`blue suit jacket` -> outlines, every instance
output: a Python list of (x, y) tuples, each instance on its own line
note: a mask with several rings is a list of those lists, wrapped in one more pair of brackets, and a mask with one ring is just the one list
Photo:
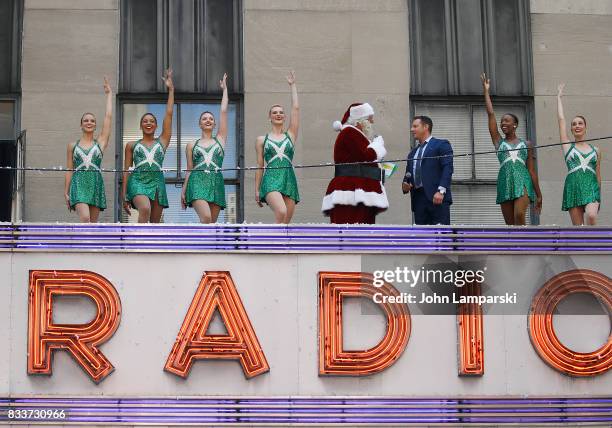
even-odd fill
[[(421, 173), (424, 192), (428, 200), (433, 201), (433, 197), (438, 190), (439, 186), (446, 187), (446, 192), (443, 203), (452, 204), (451, 182), (453, 170), (453, 160), (452, 156), (453, 152), (452, 148), (448, 140), (437, 139), (432, 137), (425, 150), (424, 157), (446, 155), (446, 157), (433, 159), (426, 158), (422, 160), (421, 167)], [(413, 162), (418, 145), (409, 152), (406, 172), (413, 174)], [(414, 175), (407, 182), (414, 186)], [(412, 191), (411, 196), (412, 205), (414, 208), (414, 193)]]

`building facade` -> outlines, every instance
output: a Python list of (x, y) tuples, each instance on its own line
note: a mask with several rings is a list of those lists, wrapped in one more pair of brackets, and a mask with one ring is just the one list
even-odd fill
[[(166, 100), (160, 78), (165, 66), (175, 69), (177, 93), (173, 138), (163, 166), (179, 170), (165, 175), (171, 207), (163, 214), (166, 222), (196, 221), (195, 212), (180, 210), (181, 168), (185, 168), (184, 145), (198, 136), (197, 118), (202, 110), (217, 111), (220, 97), (217, 81), (227, 71), (230, 79), (230, 134), (224, 167), (255, 166), (255, 138), (269, 131), (268, 108), (277, 102), (289, 107), (290, 96), (285, 74), (292, 69), (296, 70), (301, 110), (301, 130), (296, 145), (296, 165), (331, 162), (335, 135), (331, 125), (353, 101), (369, 101), (376, 109), (375, 128), (385, 139), (389, 159), (404, 159), (410, 147), (410, 116), (426, 113), (434, 118), (434, 135), (451, 140), (456, 154), (491, 150), (479, 79), (480, 72), (486, 70), (492, 78), (494, 99), (498, 112), (510, 111), (520, 117), (520, 135), (542, 145), (558, 142), (556, 95), (558, 82), (566, 82), (565, 115), (583, 114), (588, 120), (589, 137), (612, 136), (612, 77), (612, 0), (553, 1), (549, 0), (382, 0), (378, 1), (268, 0), (1, 0), (2, 20), (7, 22), (0, 44), (2, 70), (12, 70), (0, 77), (0, 130), (10, 138), (27, 129), (26, 165), (30, 167), (49, 167), (66, 165), (66, 144), (79, 138), (79, 117), (88, 110), (103, 118), (102, 76), (109, 76), (116, 94), (112, 141), (105, 154), (103, 167), (121, 169), (124, 143), (138, 138), (138, 117), (147, 110), (156, 113)], [(496, 157), (492, 154), (455, 160), (453, 224), (503, 224), (503, 220), (495, 199)], [(76, 221), (76, 215), (67, 211), (63, 197), (64, 173), (27, 171), (23, 219), (29, 221)], [(566, 169), (560, 147), (538, 150), (537, 163), (544, 202), (542, 216), (531, 215), (532, 222), (569, 225), (569, 216), (560, 209)], [(254, 199), (254, 171), (233, 170), (224, 173), (229, 204), (220, 221), (273, 222), (270, 209), (258, 207)], [(329, 168), (296, 169), (302, 198), (294, 217), (294, 222), (327, 222), (320, 212), (322, 198), (333, 171)], [(400, 193), (402, 164), (399, 171), (385, 184), (391, 208), (377, 218), (379, 223), (407, 224), (412, 222), (409, 199)], [(105, 178), (108, 206), (100, 221), (127, 221), (118, 203), (121, 174), (106, 173)], [(595, 143), (602, 149), (602, 205), (599, 224), (612, 224), (612, 212), (607, 207), (612, 194), (607, 185), (610, 178), (609, 140)]]

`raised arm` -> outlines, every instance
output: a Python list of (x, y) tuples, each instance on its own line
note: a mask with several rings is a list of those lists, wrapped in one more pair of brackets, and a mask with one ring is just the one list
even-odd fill
[(536, 203), (535, 210), (536, 214), (540, 215), (542, 208), (542, 195), (541, 190), (539, 184), (539, 180), (536, 168), (535, 155), (535, 145), (531, 142), (527, 142), (528, 148), (528, 157), (527, 164), (528, 170), (530, 174), (536, 195)]
[(167, 69), (165, 75), (162, 79), (168, 90), (168, 97), (166, 109), (165, 116), (163, 121), (162, 132), (159, 138), (161, 143), (165, 150), (168, 146), (170, 142), (172, 131), (173, 108), (174, 106), (174, 87), (172, 77), (172, 69)]
[(104, 79), (104, 91), (106, 95), (106, 110), (102, 130), (98, 138), (98, 141), (103, 152), (105, 150), (108, 144), (110, 136), (111, 130), (113, 107), (113, 98), (112, 89), (106, 76)]
[(291, 110), (290, 123), (288, 131), (293, 142), (297, 142), (296, 141), (298, 135), (300, 118), (299, 115), (299, 105), (297, 89), (295, 81), (295, 72), (291, 71), (287, 77), (287, 81), (290, 86), (291, 90), (292, 107)]
[(66, 168), (67, 170), (65, 176), (65, 200), (68, 208), (70, 211), (70, 198), (69, 194), (70, 184), (73, 173), (72, 169), (74, 168), (73, 159), (73, 153), (74, 147), (76, 143), (72, 142), (67, 145), (67, 159)]
[(132, 166), (133, 158), (133, 153), (134, 143), (130, 142), (125, 146), (124, 157), (124, 168), (122, 186), (121, 200), (125, 211), (129, 215), (131, 214), (130, 203), (124, 199), (127, 197), (127, 183), (129, 178), (129, 174), (128, 169)]
[(563, 144), (563, 150), (565, 154), (569, 150), (570, 146), (569, 142), (571, 141), (568, 136), (566, 126), (566, 122), (562, 100), (563, 92), (565, 86), (564, 82), (558, 85), (557, 104), (557, 110), (558, 116), (559, 132), (560, 140)]
[(227, 134), (228, 112), (228, 107), (229, 101), (228, 97), (227, 80), (227, 75), (226, 72), (220, 82), (220, 86), (223, 92), (220, 110), (220, 119), (217, 137), (221, 145), (224, 147), (226, 142)]
[[(256, 141), (256, 151), (257, 165), (259, 168), (263, 168), (264, 166), (263, 147), (264, 143), (264, 136), (259, 136)], [(263, 174), (263, 170), (257, 168), (255, 176), (255, 196), (257, 204), (261, 207), (264, 207), (260, 200), (260, 194), (259, 190)]]
[(498, 130), (497, 123), (490, 95), (490, 80), (487, 78), (485, 73), (481, 73), (481, 80), (483, 85), (483, 89), (485, 101), (486, 109), (488, 117), (488, 125), (489, 131), (493, 144), (497, 148), (500, 141), (501, 141), (501, 137)]
[(187, 171), (185, 176), (185, 180), (182, 189), (181, 196), (181, 200), (182, 208), (185, 209), (187, 208), (186, 200), (185, 196), (188, 182), (190, 177), (191, 171), (193, 168), (193, 159), (192, 154), (194, 145), (193, 141), (187, 144), (185, 151), (187, 163)]

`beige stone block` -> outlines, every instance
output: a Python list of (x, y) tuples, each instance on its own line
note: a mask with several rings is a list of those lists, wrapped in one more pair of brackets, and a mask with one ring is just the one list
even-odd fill
[(0, 350), (0, 367), (5, 368), (0, 371), (0, 396), (7, 397), (10, 392), (10, 382), (11, 372), (7, 369), (10, 365), (11, 341), (11, 331), (13, 327), (11, 318), (12, 298), (11, 284), (12, 258), (4, 256), (0, 260), (0, 270), (5, 280), (5, 286), (0, 288), (0, 342), (4, 344)]
[(358, 12), (352, 13), (352, 74), (353, 90), (357, 92), (377, 94), (381, 93), (409, 94), (409, 52), (408, 15), (407, 11), (397, 12), (374, 13)]
[(367, 0), (336, 0), (332, 1), (322, 0), (244, 0), (243, 4), (246, 11), (255, 10), (280, 10), (303, 11), (369, 11), (373, 12), (380, 11), (401, 11), (407, 9), (407, 2), (403, 0), (379, 0), (375, 1)]
[(288, 87), (285, 77), (290, 68), (296, 71), (298, 87), (300, 91), (309, 92), (315, 91), (338, 92), (350, 90), (351, 84), (350, 73), (352, 61), (351, 56), (351, 15), (336, 13), (295, 13), (287, 11), (251, 11), (244, 14), (244, 46), (245, 92), (288, 92)]
[[(24, 20), (23, 65), (22, 87), (24, 91), (64, 92), (73, 95), (84, 93), (103, 93), (103, 77), (108, 76), (112, 85), (116, 88), (119, 57), (119, 32), (118, 11), (112, 10), (105, 11), (95, 10), (88, 11), (74, 10), (31, 10), (26, 12)], [(24, 109), (29, 108), (24, 103)]]
[(612, 80), (608, 78), (612, 65), (612, 34), (609, 30), (612, 26), (612, 15), (604, 16), (572, 15), (555, 15), (537, 14), (532, 16), (533, 61), (535, 90), (536, 95), (556, 95), (558, 82), (565, 82), (567, 95), (577, 94), (595, 96), (612, 96)]
[[(96, 94), (81, 94), (77, 95), (70, 93), (55, 93), (40, 91), (24, 91), (22, 100), (22, 127), (28, 131), (28, 146), (43, 145), (47, 147), (52, 143), (52, 148), (65, 146), (68, 141), (74, 141), (79, 138), (81, 133), (80, 122), (83, 113), (90, 112), (96, 116), (97, 122), (96, 135), (101, 131), (105, 112), (105, 97), (103, 92)], [(34, 136), (37, 131), (47, 132), (51, 131), (64, 133), (69, 137), (60, 142), (41, 141)], [(114, 122), (111, 132), (114, 132)]]
[(54, 173), (46, 176), (35, 172), (26, 174), (26, 184), (25, 203), (26, 209), (24, 215), (24, 221), (42, 221), (46, 222), (63, 221), (67, 221), (71, 216), (67, 209), (63, 195), (63, 187), (64, 179), (62, 175)]
[(119, 6), (119, 0), (25, 0), (25, 10), (40, 9), (46, 9), (77, 10), (81, 9), (92, 10), (116, 10)]
[(582, 14), (605, 15), (612, 15), (612, 3), (608, 0), (583, 0), (579, 1), (571, 0), (531, 0), (531, 13), (544, 14)]

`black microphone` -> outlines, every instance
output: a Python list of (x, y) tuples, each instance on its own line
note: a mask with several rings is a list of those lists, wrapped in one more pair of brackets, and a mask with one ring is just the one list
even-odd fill
[[(409, 184), (409, 181), (412, 176), (412, 174), (408, 171), (407, 171), (403, 179), (403, 183), (405, 183)], [(409, 193), (403, 190), (402, 189), (403, 194)]]

